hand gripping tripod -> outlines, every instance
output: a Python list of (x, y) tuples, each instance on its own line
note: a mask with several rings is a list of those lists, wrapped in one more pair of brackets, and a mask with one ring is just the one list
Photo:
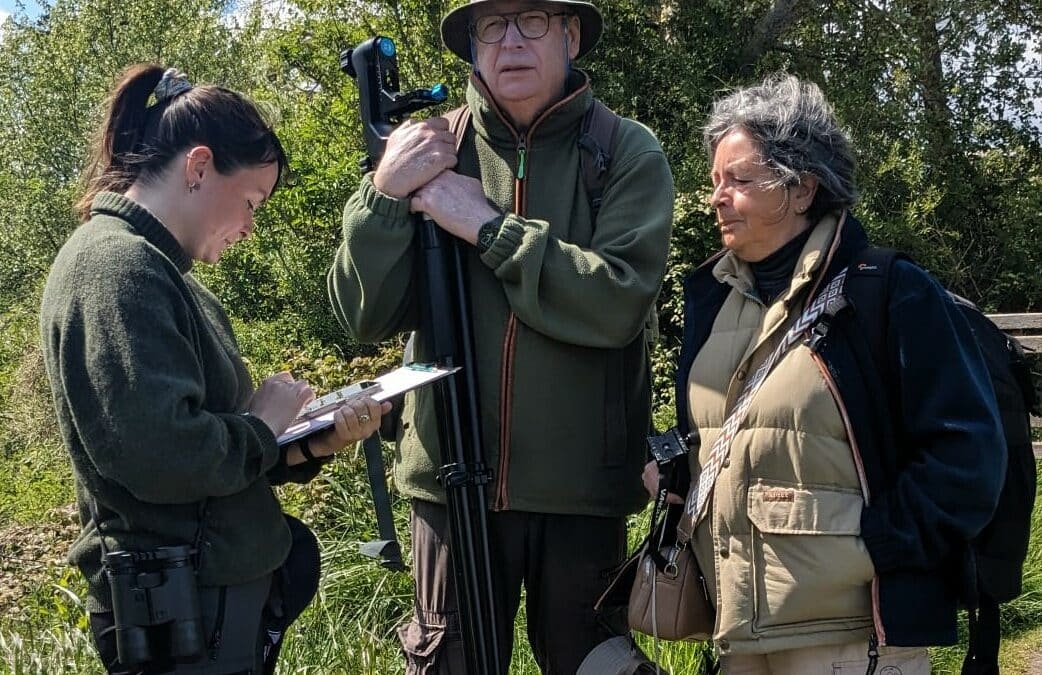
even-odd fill
[[(438, 227), (432, 220), (418, 216), (423, 291), (420, 335), (427, 341), (426, 347), (441, 367), (463, 367), (457, 374), (434, 383), (442, 466), (438, 477), (446, 492), (450, 544), (464, 646), (470, 675), (497, 675), (501, 674), (499, 647), (494, 624), (495, 612), (487, 522), (487, 486), (493, 474), (485, 465), (481, 441), (471, 315), (462, 243)], [(448, 97), (445, 87), (439, 84), (429, 88), (400, 93), (395, 44), (388, 37), (374, 37), (341, 54), (341, 68), (358, 82), (362, 122), (368, 157), (362, 162), (363, 170), (371, 170), (381, 158), (390, 131), (411, 112), (443, 102)]]

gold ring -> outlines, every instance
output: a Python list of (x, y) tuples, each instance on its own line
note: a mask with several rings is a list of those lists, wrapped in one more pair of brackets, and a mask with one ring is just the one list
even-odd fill
[(363, 413), (363, 414), (357, 416), (358, 421), (363, 424), (369, 422), (371, 418), (370, 417), (367, 413)]

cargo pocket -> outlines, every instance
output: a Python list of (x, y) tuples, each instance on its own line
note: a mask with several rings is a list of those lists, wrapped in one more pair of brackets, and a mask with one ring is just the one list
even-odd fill
[[(876, 675), (930, 675), (930, 663), (928, 653), (924, 648), (892, 648), (888, 649), (884, 647), (881, 651), (875, 670)], [(867, 672), (868, 658), (862, 660), (844, 661), (833, 663), (833, 675), (863, 675)]]
[(414, 618), (398, 628), (398, 635), (405, 655), (406, 665), (406, 675), (434, 675), (438, 673), (446, 673), (465, 672), (459, 669), (463, 665), (451, 663), (452, 651), (449, 647), (448, 630), (445, 626), (422, 622)]
[(860, 522), (863, 500), (858, 490), (761, 481), (749, 488), (747, 511), (751, 524), (754, 602), (754, 632), (762, 634), (806, 624), (822, 624), (822, 630), (835, 623), (837, 628), (850, 628), (871, 619), (870, 585), (875, 569), (860, 536)]

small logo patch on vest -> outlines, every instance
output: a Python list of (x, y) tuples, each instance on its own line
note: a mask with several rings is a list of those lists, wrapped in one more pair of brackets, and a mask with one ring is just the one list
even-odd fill
[(793, 503), (795, 494), (793, 490), (779, 488), (777, 489), (769, 489), (764, 492), (763, 497), (763, 502), (786, 502)]

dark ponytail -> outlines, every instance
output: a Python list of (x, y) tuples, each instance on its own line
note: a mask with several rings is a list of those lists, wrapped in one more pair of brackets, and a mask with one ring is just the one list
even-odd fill
[(205, 144), (213, 153), (214, 168), (225, 176), (238, 169), (276, 163), (281, 177), (288, 162), (279, 140), (254, 104), (236, 92), (216, 86), (198, 86), (160, 101), (149, 102), (165, 71), (159, 65), (139, 64), (125, 70), (109, 99), (105, 118), (92, 145), (89, 158), (83, 174), (84, 194), (75, 206), (81, 220), (89, 219), (92, 200), (101, 191), (125, 192), (135, 182), (147, 184), (162, 174), (175, 156), (187, 148)]

